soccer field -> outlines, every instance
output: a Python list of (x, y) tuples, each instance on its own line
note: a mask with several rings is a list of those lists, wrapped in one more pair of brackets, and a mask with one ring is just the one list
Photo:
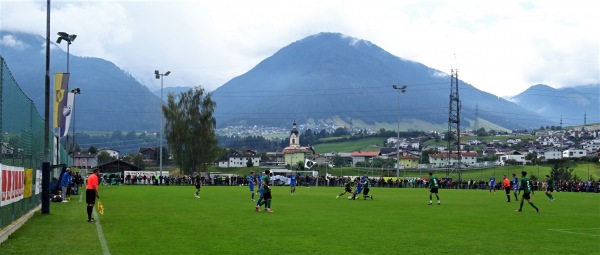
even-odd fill
[(550, 202), (541, 191), (532, 196), (532, 201), (542, 210), (538, 213), (526, 202), (521, 213), (514, 212), (519, 206), (511, 192), (512, 202), (507, 203), (504, 190), (491, 194), (483, 190), (440, 190), (442, 205), (428, 205), (428, 189), (401, 189), (371, 188), (375, 200), (348, 200), (347, 196), (335, 198), (344, 188), (318, 187), (298, 187), (295, 196), (290, 196), (289, 187), (274, 187), (272, 207), (275, 213), (256, 212), (247, 187), (202, 187), (201, 198), (194, 198), (195, 189), (191, 186), (100, 186), (100, 196), (105, 208), (104, 214), (96, 217), (97, 223), (86, 222), (85, 199), (74, 195), (69, 203), (51, 203), (51, 215), (42, 215), (38, 212), (27, 223), (0, 246), (0, 254), (262, 254), (449, 254), (598, 254), (600, 250), (600, 194), (572, 193), (553, 193), (556, 201)]

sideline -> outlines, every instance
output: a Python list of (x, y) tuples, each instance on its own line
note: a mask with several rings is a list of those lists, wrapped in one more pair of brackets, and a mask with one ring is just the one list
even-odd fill
[(94, 219), (96, 219), (95, 223), (97, 230), (99, 239), (103, 252), (104, 255), (110, 255), (110, 253), (106, 240), (105, 240), (101, 225), (100, 226), (100, 221), (98, 216), (96, 208), (94, 208), (93, 215), (94, 215)]
[(573, 234), (577, 234), (589, 236), (600, 237), (600, 235), (590, 234), (586, 233), (576, 232), (576, 231), (595, 230), (599, 230), (600, 228), (579, 228), (577, 229), (549, 229), (547, 230)]
[(35, 208), (30, 211), (26, 214), (22, 216), (17, 220), (12, 223), (3, 229), (0, 230), (0, 244), (7, 240), (9, 236), (17, 230), (29, 220), (37, 211), (41, 210), (41, 204)]

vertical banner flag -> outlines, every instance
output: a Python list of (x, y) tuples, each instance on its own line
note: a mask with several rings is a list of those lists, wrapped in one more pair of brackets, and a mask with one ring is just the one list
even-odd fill
[(316, 162), (309, 160), (310, 159), (305, 159), (305, 168), (310, 169)]
[(69, 130), (72, 113), (73, 112), (74, 98), (75, 94), (71, 92), (70, 91), (67, 95), (67, 103), (65, 107), (62, 111), (63, 111), (63, 115), (65, 120), (64, 129), (61, 129), (61, 135), (59, 136), (63, 137), (67, 134)]
[[(63, 133), (65, 133), (65, 117), (64, 112), (67, 107), (68, 87), (68, 82), (70, 74), (68, 73), (55, 73), (55, 81), (54, 104), (54, 128), (59, 128), (60, 130), (59, 134), (62, 138)], [(70, 109), (66, 109), (68, 110), (70, 116)]]
[(29, 198), (32, 196), (33, 186), (33, 169), (27, 169), (27, 167), (24, 171), (24, 188), (23, 197), (25, 198)]
[(35, 195), (37, 195), (41, 193), (42, 189), (42, 171), (38, 169), (36, 170), (35, 185)]
[(0, 165), (1, 172), (0, 177), (0, 189), (1, 191), (0, 206), (4, 206), (20, 200), (23, 198), (24, 184), (24, 168), (22, 167), (9, 166), (5, 165)]

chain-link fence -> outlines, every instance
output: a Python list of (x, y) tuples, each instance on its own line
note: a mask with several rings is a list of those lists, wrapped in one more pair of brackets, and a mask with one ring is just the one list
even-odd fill
[[(0, 164), (2, 164), (2, 176), (0, 176), (2, 191), (2, 201), (0, 209), (0, 229), (4, 228), (41, 204), (41, 168), (44, 161), (44, 119), (37, 111), (32, 100), (25, 95), (9, 70), (5, 60), (0, 55)], [(49, 155), (54, 158), (49, 161), (55, 164), (66, 163), (68, 159), (68, 154), (64, 148), (57, 149), (51, 138)], [(44, 91), (44, 84), (39, 84), (40, 91)], [(16, 171), (4, 171), (11, 168)], [(59, 173), (53, 173), (54, 177)], [(53, 134), (49, 134), (52, 139)]]

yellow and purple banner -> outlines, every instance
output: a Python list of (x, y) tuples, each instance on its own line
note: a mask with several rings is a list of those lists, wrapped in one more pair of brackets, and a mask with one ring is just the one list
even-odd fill
[(67, 118), (70, 118), (72, 108), (68, 104), (68, 99), (69, 95), (68, 91), (69, 73), (56, 73), (55, 76), (54, 106), (54, 128), (59, 128), (59, 137), (65, 136), (68, 130), (68, 126), (66, 126)]

